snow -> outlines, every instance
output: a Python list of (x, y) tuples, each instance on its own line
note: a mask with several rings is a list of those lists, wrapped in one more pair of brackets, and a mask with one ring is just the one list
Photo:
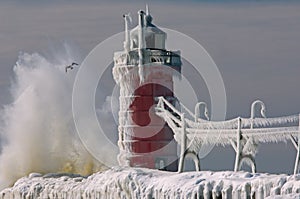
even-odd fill
[(215, 172), (207, 171), (178, 173), (147, 169), (143, 168), (115, 167), (106, 171), (97, 173), (86, 177), (73, 174), (57, 174), (53, 173), (44, 175), (36, 173), (31, 174), (18, 180), (13, 187), (3, 190), (0, 194), (0, 199), (13, 198), (205, 198), (266, 198), (300, 198), (300, 174), (290, 176), (283, 174), (278, 175), (272, 174), (251, 174), (247, 172), (239, 172), (225, 171)]
[(271, 196), (265, 198), (267, 199), (299, 199), (300, 198), (300, 194), (286, 194), (288, 195), (280, 196)]

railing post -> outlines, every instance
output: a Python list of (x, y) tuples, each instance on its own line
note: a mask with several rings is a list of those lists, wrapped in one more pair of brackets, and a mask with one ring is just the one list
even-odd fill
[(162, 97), (157, 97), (158, 102), (157, 105), (158, 108), (163, 108), (163, 102), (161, 98)]
[(198, 122), (198, 120), (200, 117), (200, 106), (203, 105), (204, 107), (204, 117), (208, 120), (210, 120), (207, 112), (207, 104), (204, 102), (198, 102), (195, 106), (194, 114), (195, 118), (195, 122)]
[(294, 170), (294, 174), (297, 174), (298, 172), (299, 166), (300, 150), (300, 113), (299, 115), (299, 119), (298, 123), (299, 121), (298, 128), (298, 138), (296, 144), (297, 142), (297, 153), (296, 157)]
[(198, 122), (198, 118), (200, 117), (200, 103), (197, 103), (195, 106), (195, 122)]
[(179, 163), (178, 167), (178, 171), (179, 173), (183, 171), (184, 166), (184, 162), (186, 151), (186, 130), (185, 117), (183, 112), (181, 115), (181, 121), (182, 125), (181, 132), (182, 130), (181, 135), (181, 140), (180, 149), (181, 147), (180, 154)]
[(241, 138), (241, 119), (242, 118), (238, 117), (237, 135), (237, 140), (236, 155), (235, 164), (234, 171), (237, 172), (239, 167), (240, 158), (241, 152), (241, 142), (240, 144)]

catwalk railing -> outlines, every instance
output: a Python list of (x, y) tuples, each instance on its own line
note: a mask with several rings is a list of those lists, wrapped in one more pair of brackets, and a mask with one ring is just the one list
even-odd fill
[[(185, 157), (191, 157), (194, 161), (197, 172), (200, 170), (200, 160), (197, 154), (204, 145), (219, 145), (223, 146), (227, 145), (231, 145), (236, 153), (234, 171), (240, 170), (243, 163), (249, 164), (252, 169), (252, 173), (256, 172), (255, 156), (257, 152), (258, 144), (263, 143), (276, 142), (285, 141), (283, 142), (291, 141), (297, 151), (294, 169), (295, 175), (299, 170), (300, 146), (299, 142), (300, 134), (300, 115), (294, 115), (281, 117), (269, 118), (265, 118), (265, 105), (259, 100), (252, 103), (251, 110), (251, 118), (242, 118), (240, 117), (225, 121), (209, 121), (207, 111), (206, 104), (202, 102), (198, 103), (195, 108), (195, 113), (192, 112), (182, 104), (180, 104), (180, 111), (168, 101), (162, 97), (158, 97), (158, 102), (155, 109), (157, 115), (163, 118), (174, 132), (174, 138), (180, 146), (180, 156), (178, 169), (179, 173), (183, 171)], [(262, 118), (254, 118), (255, 105), (260, 105)], [(204, 114), (207, 120), (200, 118), (200, 109), (201, 105), (205, 105)]]

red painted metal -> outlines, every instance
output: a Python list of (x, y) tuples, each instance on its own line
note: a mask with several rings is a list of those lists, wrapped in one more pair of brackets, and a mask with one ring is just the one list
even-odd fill
[(129, 113), (130, 119), (131, 120), (129, 120), (131, 124), (136, 124), (140, 126), (146, 126), (150, 124), (154, 126), (163, 126), (165, 123), (165, 121), (161, 118), (157, 116), (154, 112), (153, 107), (152, 109), (144, 111), (134, 111)]
[(173, 139), (173, 137), (172, 130), (166, 125), (162, 126), (151, 126), (144, 129), (143, 130), (143, 135), (141, 135), (141, 130), (139, 127), (135, 126), (126, 126), (125, 129), (126, 134), (124, 135), (127, 141), (128, 140), (147, 141), (152, 141), (156, 140), (163, 141), (169, 141)]
[(125, 133), (126, 131), (125, 139), (127, 143), (126, 151), (127, 151), (133, 154), (130, 160), (130, 166), (141, 166), (149, 168), (155, 168), (162, 167), (162, 165), (168, 165), (164, 169), (175, 171), (177, 168), (177, 147), (176, 143), (173, 139), (173, 133), (169, 126), (160, 118), (154, 114), (155, 98), (159, 96), (169, 97), (173, 97), (173, 86), (172, 75), (168, 76), (163, 76), (159, 79), (156, 79), (149, 77), (148, 82), (161, 82), (161, 84), (157, 83), (151, 83), (145, 84), (137, 88), (134, 92), (134, 98), (129, 107), (129, 125), (126, 126)]

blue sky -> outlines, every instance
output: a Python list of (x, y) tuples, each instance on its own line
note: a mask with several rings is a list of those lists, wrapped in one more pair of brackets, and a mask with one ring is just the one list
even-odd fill
[[(123, 30), (123, 23), (122, 14), (130, 12), (134, 15), (139, 9), (144, 8), (145, 2), (149, 4), (156, 25), (182, 32), (192, 37), (205, 47), (216, 63), (223, 77), (228, 98), (227, 113), (228, 118), (234, 117), (238, 115), (249, 116), (249, 106), (252, 101), (259, 98), (267, 104), (267, 116), (288, 115), (300, 112), (300, 94), (299, 90), (300, 80), (300, 4), (296, 1), (228, 1), (189, 1), (185, 2), (179, 1), (88, 1), (83, 2), (55, 1), (51, 3), (43, 1), (11, 2), (0, 2), (0, 106), (10, 102), (9, 90), (10, 82), (13, 77), (12, 69), (20, 51), (45, 53), (53, 43), (68, 41), (76, 44), (84, 56), (96, 45), (108, 37)], [(291, 172), (294, 159), (294, 150), (290, 144), (270, 145), (262, 147), (258, 156), (259, 170), (268, 171), (272, 167), (272, 172)], [(217, 169), (220, 167), (214, 164), (214, 159), (222, 158), (225, 154), (233, 158), (233, 151), (227, 149), (220, 154), (217, 149), (203, 163), (205, 168)], [(205, 86), (201, 85), (204, 91), (202, 101), (210, 101)], [(232, 163), (228, 161), (223, 164), (225, 168), (232, 169)], [(274, 167), (277, 162), (275, 152), (281, 153), (280, 162)], [(263, 162), (266, 157), (270, 159), (267, 163)]]

